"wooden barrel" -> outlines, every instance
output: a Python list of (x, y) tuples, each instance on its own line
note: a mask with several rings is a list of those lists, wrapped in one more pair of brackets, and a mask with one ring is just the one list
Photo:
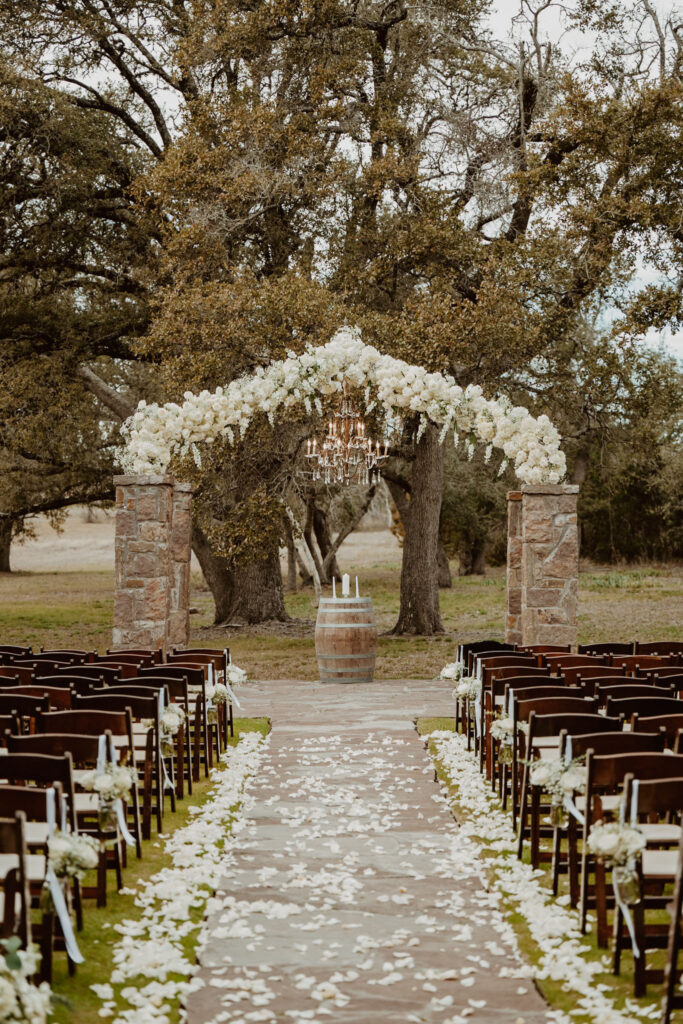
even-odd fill
[(320, 598), (315, 634), (316, 652), (321, 682), (348, 683), (372, 682), (374, 674), (377, 646), (377, 632), (372, 601), (369, 597), (350, 598)]

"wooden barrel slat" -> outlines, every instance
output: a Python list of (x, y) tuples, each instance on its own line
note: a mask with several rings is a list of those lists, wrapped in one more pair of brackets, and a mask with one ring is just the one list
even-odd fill
[(315, 634), (316, 650), (321, 682), (354, 683), (369, 682), (373, 680), (377, 645), (377, 632), (371, 598), (344, 598), (338, 599), (322, 598), (319, 605)]

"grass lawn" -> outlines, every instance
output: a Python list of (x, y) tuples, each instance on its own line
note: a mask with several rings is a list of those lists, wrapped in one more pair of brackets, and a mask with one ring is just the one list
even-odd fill
[[(75, 977), (68, 976), (66, 957), (62, 952), (54, 955), (53, 991), (66, 1003), (57, 1006), (52, 1019), (59, 1024), (98, 1024), (104, 1019), (98, 1015), (103, 1002), (90, 990), (90, 985), (108, 983), (112, 968), (112, 949), (120, 937), (115, 925), (127, 919), (136, 919), (140, 916), (135, 904), (135, 890), (138, 883), (148, 879), (158, 871), (172, 863), (170, 857), (163, 852), (163, 843), (153, 834), (151, 839), (143, 842), (142, 860), (137, 860), (134, 853), (129, 851), (127, 867), (124, 872), (124, 892), (116, 893), (113, 871), (108, 872), (109, 879), (108, 902), (106, 907), (98, 908), (91, 899), (84, 903), (84, 929), (77, 934), (77, 941), (86, 962), (78, 966)], [(164, 834), (169, 834), (186, 825), (191, 818), (190, 807), (205, 803), (213, 787), (212, 781), (203, 779), (193, 785), (193, 795), (177, 803), (177, 811), (173, 814), (168, 810), (164, 817)], [(270, 727), (266, 719), (237, 719), (235, 723), (235, 737), (229, 742), (237, 744), (240, 734), (250, 731), (260, 731), (265, 735)], [(186, 951), (191, 952), (196, 944), (196, 931), (183, 941)], [(203, 911), (199, 908), (196, 912), (197, 926), (201, 922)], [(140, 987), (150, 980), (141, 978), (138, 983)], [(125, 982), (127, 986), (136, 984), (134, 980)], [(121, 1008), (129, 1008), (128, 1004), (121, 1003)], [(85, 885), (90, 882), (86, 875)]]
[[(504, 633), (505, 569), (489, 569), (485, 577), (456, 577), (452, 589), (441, 591), (441, 608), (445, 634), (431, 638), (394, 637), (388, 634), (398, 615), (400, 563), (388, 562), (363, 568), (363, 588), (373, 599), (380, 635), (376, 678), (433, 678), (451, 655), (457, 641), (499, 636)], [(0, 574), (0, 637), (4, 643), (29, 643), (38, 648), (65, 647), (105, 650), (111, 643), (114, 574), (100, 571)], [(581, 573), (579, 587), (580, 641), (683, 639), (683, 569), (673, 566), (624, 570), (590, 568)], [(213, 625), (213, 601), (200, 575), (194, 575), (192, 595), (192, 643), (231, 647), (235, 661), (246, 669), (252, 678), (317, 679), (314, 646), (315, 603), (312, 589), (286, 595), (286, 605), (293, 622), (249, 627)]]
[[(626, 1000), (633, 1000), (633, 987), (632, 958), (629, 950), (622, 957), (621, 975), (616, 976), (611, 973), (611, 967), (606, 967), (604, 973), (596, 976), (596, 984), (605, 986), (618, 1009), (623, 1009)], [(508, 904), (507, 917), (515, 931), (521, 953), (528, 962), (538, 965), (540, 953), (527, 922), (514, 905)], [(546, 979), (536, 981), (537, 986), (550, 1005), (567, 1013), (575, 1009), (576, 993), (564, 991), (562, 982)], [(418, 734), (426, 737), (433, 732), (441, 730), (454, 731), (456, 720), (447, 718), (424, 718), (417, 721)], [(457, 820), (466, 816), (465, 812), (459, 812), (458, 787), (450, 778), (436, 756), (435, 765), (439, 778), (447, 787), (450, 796), (452, 812)], [(588, 961), (607, 962), (611, 963), (611, 950), (598, 949), (594, 932), (590, 932), (581, 939)], [(662, 985), (650, 985), (647, 996), (636, 1002), (643, 1007), (656, 1007), (660, 1005), (663, 992)], [(664, 967), (665, 951), (650, 951), (647, 958), (648, 966)], [(540, 881), (551, 891), (551, 868), (549, 863), (542, 863)], [(567, 892), (566, 877), (560, 876), (560, 897)], [(574, 1020), (591, 1024), (587, 1016), (579, 1014)], [(481, 840), (483, 858), (487, 857), (487, 841)], [(548, 840), (541, 840), (541, 849), (549, 849)], [(523, 860), (529, 862), (528, 843)], [(669, 920), (663, 911), (660, 920)], [(655, 920), (654, 915), (648, 915), (649, 922)], [(434, 756), (434, 749), (430, 744), (430, 750)]]

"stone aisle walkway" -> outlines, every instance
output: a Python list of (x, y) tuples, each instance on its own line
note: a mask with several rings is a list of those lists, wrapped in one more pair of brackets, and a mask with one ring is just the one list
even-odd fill
[(514, 937), (471, 865), (458, 856), (457, 827), (435, 780), (432, 762), (413, 726), (416, 715), (448, 714), (451, 688), (438, 683), (402, 682), (350, 687), (283, 682), (250, 686), (244, 691), (246, 715), (270, 714), (274, 730), (257, 779), (250, 786), (251, 803), (239, 846), (208, 922), (208, 938), (199, 961), (206, 985), (190, 997), (189, 1024), (263, 1021), (374, 1024), (405, 1022), (536, 1024), (553, 1019), (515, 952)]

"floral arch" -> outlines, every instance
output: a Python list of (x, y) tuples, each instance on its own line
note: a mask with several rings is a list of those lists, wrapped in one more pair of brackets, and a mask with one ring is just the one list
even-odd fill
[(343, 327), (325, 344), (275, 362), (214, 391), (186, 392), (183, 403), (147, 404), (143, 401), (121, 429), (127, 442), (120, 461), (126, 473), (141, 475), (164, 474), (174, 456), (192, 454), (198, 464), (202, 463), (199, 446), (225, 436), (233, 444), (236, 437), (243, 437), (256, 413), (265, 412), (272, 426), (279, 409), (302, 404), (308, 413), (314, 408), (322, 414), (321, 397), (341, 391), (345, 380), (355, 387), (365, 387), (366, 409), (380, 405), (387, 416), (420, 415), (419, 437), (430, 421), (440, 429), (441, 442), (452, 429), (457, 440), (464, 436), (471, 445), (478, 440), (505, 453), (501, 472), (510, 461), (523, 484), (557, 484), (564, 479), (566, 464), (558, 432), (547, 416), (533, 417), (525, 407), (513, 406), (507, 398), (486, 399), (478, 385), (461, 388), (451, 376), (427, 370), (385, 354), (363, 342), (358, 328)]

